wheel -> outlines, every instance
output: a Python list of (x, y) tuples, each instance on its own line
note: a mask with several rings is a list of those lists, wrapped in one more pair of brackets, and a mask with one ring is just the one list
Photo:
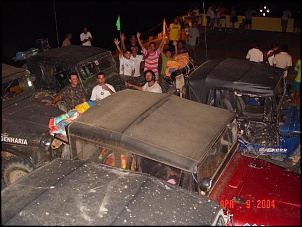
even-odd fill
[(22, 177), (33, 171), (33, 169), (34, 169), (32, 165), (29, 161), (16, 157), (14, 157), (9, 160), (6, 163), (2, 168), (2, 176), (3, 180), (6, 185), (9, 185), (13, 183)]
[(225, 98), (221, 101), (223, 101), (222, 104), (223, 104), (223, 108), (227, 109), (233, 112), (235, 112), (233, 107), (231, 103), (228, 99)]

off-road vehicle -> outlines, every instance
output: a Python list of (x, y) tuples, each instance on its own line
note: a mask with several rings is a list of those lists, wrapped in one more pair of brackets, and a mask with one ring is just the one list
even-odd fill
[(50, 163), (34, 171), (8, 187), (1, 191), (1, 225), (23, 225), (78, 226), (160, 226), (188, 225), (205, 226), (226, 226), (226, 221), (222, 209), (217, 201), (195, 194), (146, 174), (134, 172), (100, 164), (81, 160), (55, 159)]
[(238, 123), (240, 128), (238, 140), (240, 145), (240, 150), (246, 155), (256, 156), (269, 159), (276, 163), (283, 165), (283, 162), (291, 161), (295, 167), (296, 171), (300, 172), (300, 136), (301, 132), (300, 127), (300, 108), (294, 105), (289, 105), (286, 101), (288, 97), (286, 78), (283, 77), (284, 73), (283, 69), (267, 65), (234, 58), (209, 60), (198, 67), (186, 80), (186, 98), (190, 100), (230, 110), (236, 114)]
[[(130, 82), (136, 85), (143, 85), (146, 80), (142, 77), (131, 77), (118, 74), (117, 63), (113, 57), (111, 52), (107, 49), (91, 46), (71, 45), (64, 47), (51, 49), (34, 55), (30, 54), (28, 58), (21, 56), (20, 58), (26, 62), (26, 67), (36, 79), (34, 83), (36, 89), (40, 94), (41, 98), (44, 95), (43, 102), (50, 102), (59, 91), (70, 83), (67, 76), (71, 73), (76, 73), (79, 77), (79, 83), (83, 88), (86, 94), (86, 98), (90, 99), (92, 88), (97, 84), (96, 77), (98, 72), (104, 72), (106, 76), (106, 82), (114, 86), (114, 87), (117, 92), (126, 88), (125, 81)], [(66, 111), (65, 103), (59, 101), (56, 106), (65, 111)]]
[(31, 76), (28, 70), (4, 64), (2, 64), (2, 122), (1, 137), (2, 149), (1, 153), (2, 159), (2, 180), (5, 185), (10, 184), (30, 172), (44, 163), (51, 160), (56, 157), (61, 157), (61, 148), (53, 149), (50, 146), (54, 138), (49, 133), (48, 123), (50, 118), (64, 113), (57, 108), (45, 106), (40, 100), (35, 91), (34, 84), (35, 78)]
[(62, 138), (59, 134), (54, 137), (62, 140), (69, 149), (69, 158), (92, 161), (135, 171), (146, 173), (179, 186), (193, 193), (203, 194), (220, 202), (221, 207), (225, 208), (225, 213), (235, 225), (278, 225), (300, 225), (300, 175), (296, 173), (259, 159), (244, 156), (240, 153), (238, 143), (238, 125), (235, 113), (228, 110), (187, 100), (172, 94), (164, 93), (160, 94), (126, 89), (111, 95), (91, 107), (66, 127), (66, 134)]

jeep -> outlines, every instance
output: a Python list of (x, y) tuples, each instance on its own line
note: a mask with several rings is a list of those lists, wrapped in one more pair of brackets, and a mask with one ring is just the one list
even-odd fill
[[(123, 226), (127, 225), (144, 226), (161, 226), (190, 225), (203, 226), (207, 225), (216, 226), (226, 226), (225, 218), (222, 209), (217, 201), (195, 194), (146, 174), (124, 170), (109, 166), (81, 160), (68, 160), (59, 158), (34, 171), (8, 187), (1, 191), (1, 225), (25, 225), (78, 226)], [(32, 188), (36, 190), (27, 190)]]
[(62, 152), (61, 148), (53, 149), (50, 146), (54, 138), (49, 133), (48, 123), (50, 118), (64, 113), (57, 108), (45, 106), (41, 101), (35, 92), (34, 83), (35, 78), (31, 76), (28, 70), (4, 64), (2, 64), (2, 126), (1, 135), (2, 149), (1, 153), (2, 161), (2, 187), (8, 185), (40, 166), (44, 163), (53, 159), (56, 157), (60, 157)]
[[(121, 75), (119, 75), (114, 58), (109, 50), (97, 47), (89, 46), (89, 47), (77, 45), (72, 45), (64, 47), (51, 49), (31, 56), (26, 61), (26, 66), (32, 75), (36, 77), (35, 84), (36, 89), (40, 92), (41, 96), (44, 95), (43, 101), (46, 102), (52, 101), (53, 97), (64, 87), (69, 84), (68, 75), (71, 73), (76, 73), (79, 77), (79, 83), (83, 88), (86, 94), (86, 98), (90, 100), (91, 93), (94, 86), (97, 85), (96, 78), (97, 73), (104, 72), (106, 76), (106, 82), (114, 86), (114, 87), (117, 92), (126, 88), (125, 83), (126, 81), (138, 85), (143, 85), (146, 80), (142, 77), (132, 77)], [(56, 106), (65, 111), (67, 110), (63, 102), (59, 102)]]
[(300, 225), (300, 175), (296, 173), (262, 160), (244, 156), (239, 152), (238, 137), (238, 125), (235, 113), (228, 110), (187, 100), (172, 94), (165, 93), (161, 94), (130, 90), (126, 89), (109, 96), (88, 109), (81, 115), (67, 126), (65, 136), (55, 135), (57, 139), (63, 140), (71, 159), (86, 160), (149, 174), (192, 192), (204, 195), (219, 201), (229, 219), (228, 223), (239, 225)]
[(209, 60), (201, 65), (191, 74), (186, 78), (186, 98), (190, 100), (230, 110), (236, 114), (240, 130), (238, 138), (241, 152), (245, 155), (255, 157), (257, 156), (281, 165), (294, 166), (293, 170), (300, 173), (300, 125), (300, 108), (296, 106), (287, 104), (286, 99), (288, 96), (286, 80), (283, 76), (284, 70), (280, 68), (270, 66), (265, 64), (252, 62), (245, 60), (230, 58), (223, 59)]

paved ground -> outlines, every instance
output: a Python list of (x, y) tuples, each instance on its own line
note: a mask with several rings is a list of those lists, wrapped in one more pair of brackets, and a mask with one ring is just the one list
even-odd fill
[(252, 47), (255, 40), (259, 41), (260, 45), (260, 49), (263, 51), (267, 50), (273, 43), (287, 43), (289, 47), (288, 53), (292, 55), (294, 65), (300, 57), (300, 35), (294, 35), (290, 33), (286, 33), (265, 31), (247, 31), (240, 33), (237, 29), (234, 32), (205, 29), (205, 27), (200, 27), (200, 35), (201, 33), (200, 46), (197, 52), (198, 53), (197, 60), (198, 63), (201, 63), (209, 59), (214, 59), (224, 57), (230, 57), (246, 59), (245, 58), (248, 51)]

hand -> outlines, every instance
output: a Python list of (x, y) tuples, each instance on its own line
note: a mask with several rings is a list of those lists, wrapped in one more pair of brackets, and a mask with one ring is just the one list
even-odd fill
[(141, 33), (139, 32), (138, 31), (136, 35), (138, 40), (139, 38), (140, 40)]
[(120, 42), (119, 42), (118, 38), (114, 38), (114, 41), (115, 45), (119, 45)]
[(133, 85), (131, 83), (125, 82), (125, 86), (131, 87)]
[(120, 37), (123, 42), (126, 38), (127, 37), (123, 34), (125, 33), (121, 33)]

